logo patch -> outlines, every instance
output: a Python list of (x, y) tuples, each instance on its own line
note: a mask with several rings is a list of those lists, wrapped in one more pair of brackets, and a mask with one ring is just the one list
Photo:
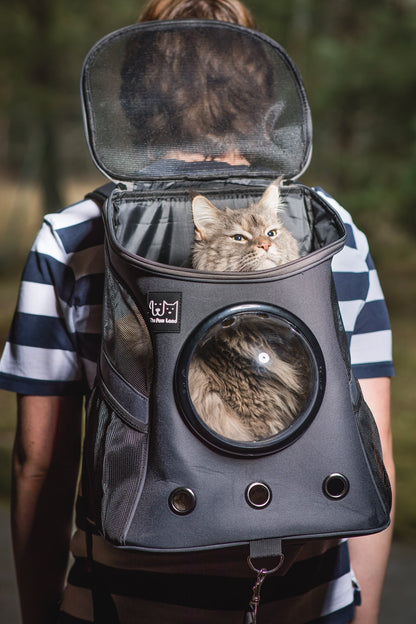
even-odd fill
[(152, 292), (147, 295), (148, 311), (148, 317), (151, 329), (155, 332), (180, 332), (181, 316), (181, 306), (182, 294), (177, 292)]

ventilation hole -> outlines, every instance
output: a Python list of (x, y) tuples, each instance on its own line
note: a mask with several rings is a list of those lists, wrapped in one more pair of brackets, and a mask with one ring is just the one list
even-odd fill
[(177, 514), (181, 515), (185, 515), (191, 513), (195, 507), (196, 503), (196, 498), (194, 493), (191, 489), (187, 488), (177, 488), (170, 494), (169, 501), (169, 505), (172, 511)]
[(323, 485), (323, 492), (329, 499), (334, 500), (338, 500), (344, 498), (347, 494), (349, 490), (349, 482), (347, 478), (343, 475), (339, 473), (334, 473), (325, 478)]
[(270, 502), (272, 497), (270, 488), (264, 483), (255, 482), (249, 485), (246, 490), (246, 499), (249, 505), (256, 509), (260, 509), (266, 507)]

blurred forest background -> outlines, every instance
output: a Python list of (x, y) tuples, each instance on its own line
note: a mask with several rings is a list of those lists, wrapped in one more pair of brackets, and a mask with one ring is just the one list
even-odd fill
[[(416, 0), (246, 0), (257, 19), (259, 28), (284, 46), (300, 68), (310, 101), (314, 125), (314, 155), (303, 182), (324, 187), (344, 205), (367, 234), (387, 299), (393, 325), (396, 377), (393, 383), (393, 415), (398, 483), (396, 538), (416, 543), (416, 428), (415, 424), (416, 368)], [(136, 21), (144, 2), (127, 0), (22, 0), (12, 3), (3, 0), (0, 33), (0, 342), (5, 340), (15, 302), (20, 272), (28, 249), (42, 219), (42, 213), (54, 211), (78, 199), (104, 180), (93, 164), (84, 138), (78, 85), (83, 59), (93, 43), (109, 32)], [(14, 423), (14, 396), (0, 392), (0, 492), (3, 499), (9, 496), (9, 462)]]

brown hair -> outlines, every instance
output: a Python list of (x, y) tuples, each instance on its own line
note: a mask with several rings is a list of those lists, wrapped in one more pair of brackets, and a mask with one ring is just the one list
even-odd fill
[(133, 39), (129, 44), (122, 72), (121, 99), (124, 110), (133, 127), (137, 144), (150, 149), (156, 159), (174, 147), (183, 151), (202, 154), (209, 159), (222, 156), (230, 151), (238, 151), (250, 161), (249, 150), (258, 137), (272, 101), (274, 90), (273, 71), (261, 41), (247, 36), (244, 31), (228, 29), (224, 31), (194, 26), (181, 30), (163, 30), (157, 34), (144, 32), (140, 38)]
[(257, 27), (253, 16), (247, 7), (238, 0), (151, 0), (147, 5), (139, 18), (139, 21), (165, 20), (180, 19), (210, 19), (238, 24), (249, 28), (256, 29)]
[[(134, 129), (137, 144), (150, 150), (153, 158), (159, 158), (173, 147), (192, 153), (199, 152), (209, 159), (221, 156), (232, 150), (242, 152), (243, 144), (253, 143), (271, 101), (273, 80), (267, 56), (260, 42), (238, 31), (228, 30), (224, 35), (196, 25), (183, 31), (162, 31), (157, 35), (144, 33), (139, 39), (133, 38), (127, 47), (122, 73), (121, 99), (123, 107)], [(205, 19), (226, 22), (254, 29), (256, 24), (249, 10), (238, 0), (151, 0), (138, 21), (164, 21), (168, 20)]]

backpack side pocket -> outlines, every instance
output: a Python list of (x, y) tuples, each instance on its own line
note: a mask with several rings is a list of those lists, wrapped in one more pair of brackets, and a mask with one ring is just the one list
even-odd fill
[(127, 535), (140, 498), (146, 473), (148, 450), (148, 427), (147, 423), (148, 401), (147, 397), (139, 397), (140, 418), (134, 418), (117, 402), (102, 382), (96, 387), (90, 402), (88, 415), (84, 449), (84, 464), (88, 517), (92, 520), (104, 537), (114, 544), (120, 546), (125, 545)]

